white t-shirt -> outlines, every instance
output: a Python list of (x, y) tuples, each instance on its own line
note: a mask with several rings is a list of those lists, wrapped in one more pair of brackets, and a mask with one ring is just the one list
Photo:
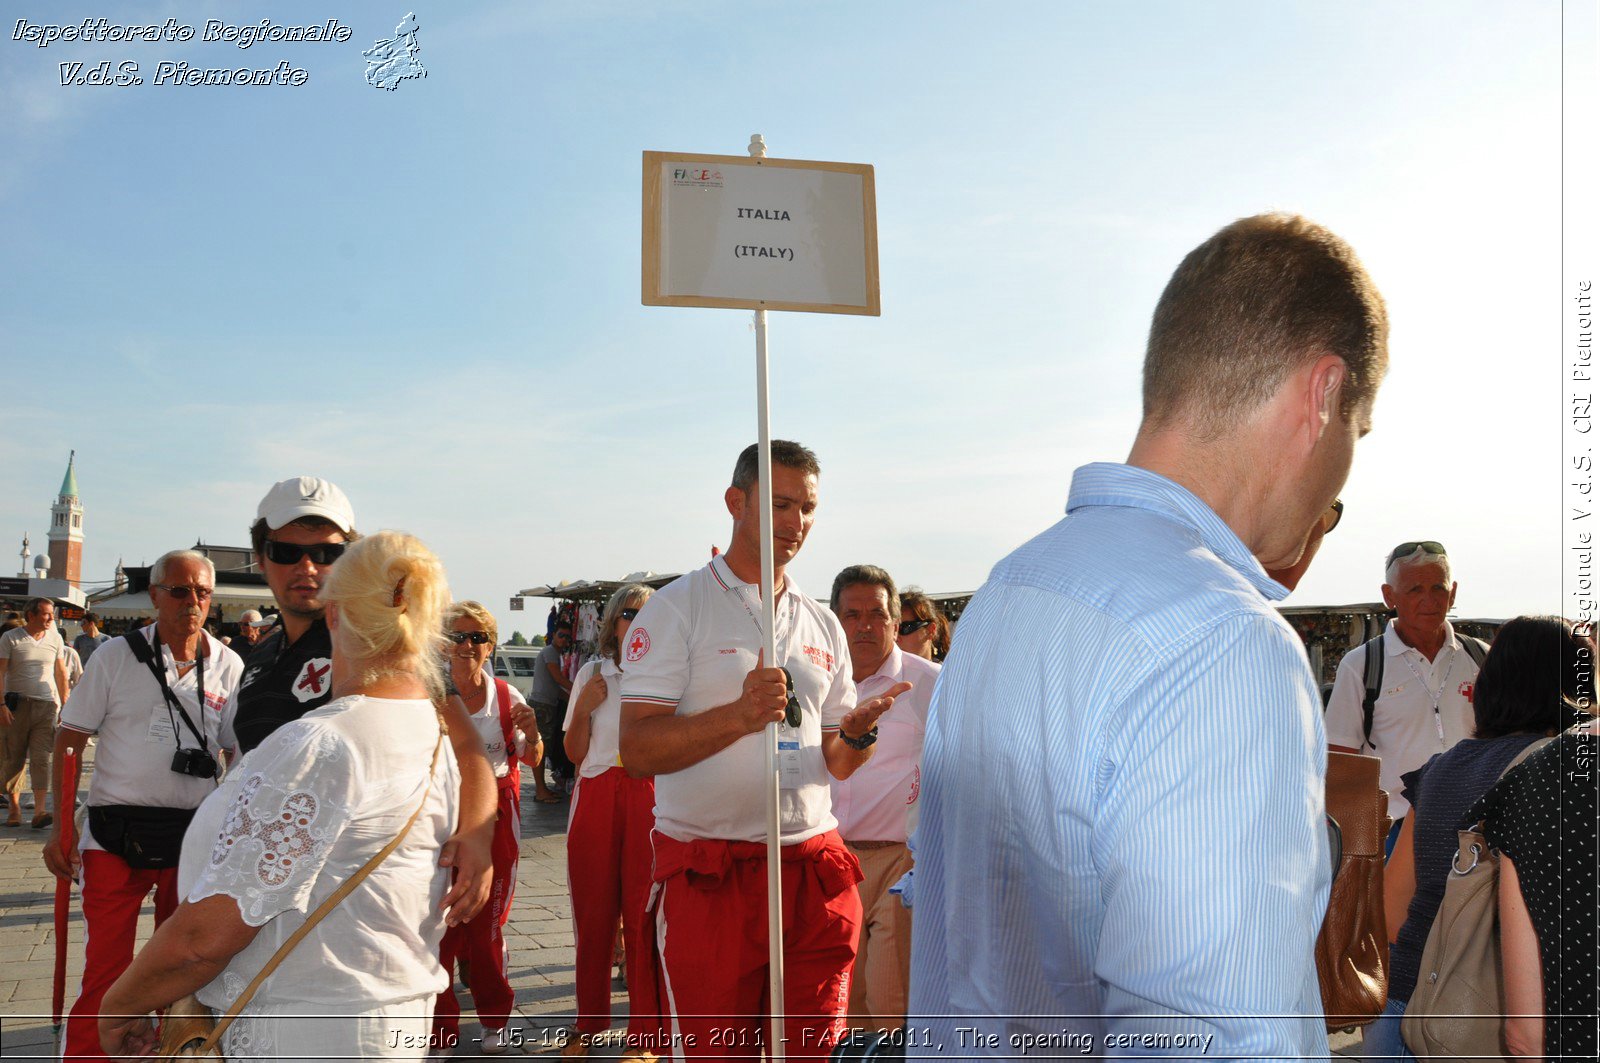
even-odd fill
[(920, 797), (920, 765), (929, 706), (941, 665), (894, 648), (877, 671), (858, 685), (858, 697), (863, 701), (884, 693), (897, 682), (912, 682), (912, 689), (897, 697), (892, 707), (878, 719), (879, 736), (870, 759), (845, 780), (830, 779), (834, 812), (841, 836), (848, 841), (907, 841), (909, 813)]
[[(1447, 624), (1444, 644), (1432, 662), (1397, 636), (1391, 619), (1383, 636), (1382, 646), (1386, 656), (1379, 696), (1373, 710), (1372, 747), (1363, 749), (1362, 702), (1365, 695), (1366, 646), (1360, 646), (1346, 654), (1339, 664), (1324, 723), (1328, 743), (1359, 750), (1380, 757), (1380, 785), (1389, 795), (1389, 815), (1396, 821), (1408, 813), (1410, 805), (1401, 795), (1400, 775), (1413, 770), (1472, 734), (1476, 725), (1470, 696), (1479, 670), (1475, 660), (1460, 646), (1452, 627)], [(1436, 720), (1433, 694), (1442, 691)]]
[[(170, 766), (177, 748), (200, 748), (194, 734), (168, 705), (148, 667), (137, 660), (124, 637), (109, 640), (96, 651), (61, 713), (61, 725), (99, 737), (87, 804), (195, 808), (216, 788), (216, 781), (175, 773)], [(179, 678), (169, 645), (160, 648), (168, 685), (205, 737), (208, 750), (217, 754), (222, 710), (242, 679), (243, 666), (239, 656), (208, 634), (201, 633), (210, 652), (205, 661), (205, 709), (200, 711), (197, 689), (198, 667)], [(85, 850), (101, 848), (89, 831), (82, 831), (79, 846)], [(155, 626), (141, 629), (147, 641), (154, 641)]]
[(622, 766), (619, 748), (619, 732), (622, 677), (622, 670), (609, 657), (600, 657), (584, 665), (575, 679), (563, 726), (564, 730), (570, 731), (575, 717), (579, 696), (597, 672), (604, 677), (607, 687), (606, 699), (590, 715), (590, 741), (585, 758), (579, 770), (581, 778), (592, 778), (611, 768)]
[[(192, 902), (217, 894), (233, 897), (246, 924), (263, 928), (197, 996), (215, 1009), (225, 1009), (314, 908), (398, 833), (421, 801), (440, 732), (433, 703), (426, 700), (388, 700), (356, 695), (339, 699), (279, 728), (242, 759), (197, 813), (186, 836), (179, 868), (179, 897)], [(449, 741), (443, 742), (424, 809), (402, 843), (307, 935), (263, 984), (247, 1009), (293, 1002), (354, 1013), (435, 994), (448, 984), (437, 955), (445, 927), (438, 909), (449, 883), (449, 870), (438, 864), (440, 849), (455, 827), (458, 810), (459, 773)]]
[[(486, 755), (496, 778), (506, 778), (510, 771), (510, 761), (505, 748), (504, 731), (501, 723), (497, 684), (492, 676), (485, 675), (484, 680), (487, 687), (484, 706), (469, 716), (483, 743)], [(525, 736), (521, 730), (513, 727), (514, 750), (519, 758), (525, 753)], [(510, 695), (511, 711), (514, 712), (515, 706), (527, 703), (518, 689), (509, 683), (505, 683)]]
[[(623, 649), (622, 700), (675, 708), (676, 715), (689, 716), (736, 701), (761, 647), (759, 586), (740, 582), (720, 556), (651, 596), (633, 623)], [(857, 702), (845, 637), (837, 618), (788, 580), (776, 610), (777, 664), (790, 669), (803, 714), (799, 730), (780, 729), (780, 741), (795, 744), (796, 771), (779, 792), (781, 844), (799, 843), (836, 827), (821, 744), (823, 729), (833, 730)], [(687, 769), (655, 777), (656, 829), (682, 842), (701, 838), (755, 841), (765, 839), (766, 734), (749, 734)]]
[(55, 686), (55, 664), (62, 655), (64, 645), (54, 625), (48, 627), (37, 640), (22, 627), (13, 628), (0, 636), (0, 658), (8, 662), (4, 686), (6, 691), (31, 699), (52, 701), (59, 707), (60, 703)]

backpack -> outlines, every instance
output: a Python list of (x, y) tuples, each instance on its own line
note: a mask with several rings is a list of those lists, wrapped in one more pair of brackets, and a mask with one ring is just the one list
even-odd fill
[[(1489, 847), (1479, 822), (1458, 833), (1459, 844), (1446, 885), (1445, 894), (1425, 942), (1417, 983), (1402, 1019), (1401, 1034), (1406, 1045), (1422, 1063), (1468, 1056), (1504, 1059), (1501, 1034), (1505, 1006), (1498, 921), (1498, 853)], [(1526, 758), (1553, 739), (1535, 740), (1515, 757), (1501, 774), (1502, 779)]]
[[(1363, 748), (1377, 749), (1371, 738), (1373, 726), (1375, 707), (1381, 689), (1386, 657), (1383, 648), (1384, 634), (1380, 634), (1362, 644), (1365, 651), (1364, 694), (1362, 703), (1363, 719)], [(1481, 670), (1487, 653), (1487, 645), (1480, 640), (1457, 632), (1457, 641)]]
[(1327, 910), (1316, 941), (1314, 955), (1326, 1023), (1329, 1031), (1369, 1024), (1385, 1009), (1388, 985), (1388, 939), (1383, 901), (1383, 843), (1388, 830), (1387, 794), (1379, 785), (1380, 760), (1374, 756), (1329, 751), (1326, 780), (1327, 817), (1335, 823), (1340, 844), (1334, 855), (1333, 877)]

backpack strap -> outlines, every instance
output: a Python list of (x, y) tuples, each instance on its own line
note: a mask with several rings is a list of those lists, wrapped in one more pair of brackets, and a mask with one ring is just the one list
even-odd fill
[(1482, 640), (1457, 632), (1457, 640), (1468, 655), (1481, 670), (1487, 655), (1487, 646)]
[(1372, 741), (1375, 707), (1382, 685), (1385, 663), (1384, 635), (1380, 633), (1363, 644), (1365, 651), (1363, 710), (1363, 745), (1375, 750), (1376, 746)]

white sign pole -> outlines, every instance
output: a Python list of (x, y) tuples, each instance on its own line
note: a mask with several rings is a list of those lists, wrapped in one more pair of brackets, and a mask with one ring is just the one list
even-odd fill
[[(771, 1017), (771, 1036), (766, 1049), (767, 1059), (782, 1063), (786, 1057), (784, 1031), (784, 985), (778, 747), (778, 726), (775, 722), (766, 728), (766, 785), (769, 961), (769, 1006)], [(768, 368), (767, 310), (754, 310), (757, 355), (756, 382), (758, 412), (758, 474), (761, 546), (760, 569), (761, 614), (765, 667), (780, 667), (775, 640), (775, 590), (772, 510), (773, 505)], [(752, 157), (765, 158), (767, 149), (760, 135), (753, 135), (747, 150)]]

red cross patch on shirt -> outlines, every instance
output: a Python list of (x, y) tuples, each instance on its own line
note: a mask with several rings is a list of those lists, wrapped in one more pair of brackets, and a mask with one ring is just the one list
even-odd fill
[(647, 631), (641, 627), (635, 626), (628, 635), (626, 657), (629, 662), (636, 662), (640, 660), (649, 652), (651, 641)]
[(291, 686), (291, 692), (298, 701), (304, 703), (322, 696), (328, 689), (330, 682), (331, 661), (327, 658), (314, 658), (307, 661)]

